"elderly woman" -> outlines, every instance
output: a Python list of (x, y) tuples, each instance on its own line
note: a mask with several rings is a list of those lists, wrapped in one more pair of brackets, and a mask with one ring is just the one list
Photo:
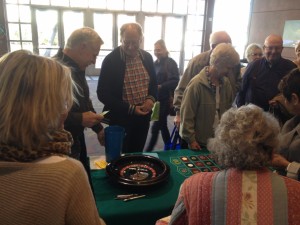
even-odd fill
[(185, 180), (181, 187), (178, 199), (172, 213), (169, 225), (195, 224), (199, 225), (206, 224), (257, 224), (270, 225), (277, 224), (284, 225), (300, 223), (300, 216), (299, 212), (300, 208), (300, 183), (294, 180), (278, 175), (267, 168), (271, 161), (273, 153), (278, 148), (278, 135), (280, 128), (278, 122), (273, 116), (254, 105), (249, 105), (238, 108), (233, 108), (224, 113), (221, 119), (220, 123), (215, 132), (215, 138), (208, 140), (208, 147), (215, 156), (216, 161), (225, 169), (217, 172), (205, 172), (196, 174)]
[(63, 129), (64, 121), (73, 102), (73, 83), (70, 70), (54, 60), (34, 55), (29, 52), (21, 50), (4, 55), (0, 60), (0, 174), (0, 212), (1, 224), (9, 224), (20, 225), (26, 224), (63, 225), (67, 224), (74, 225), (80, 225), (84, 224), (95, 225), (105, 224), (99, 217), (91, 189), (89, 185), (88, 178), (83, 166), (79, 161), (68, 157), (71, 152), (71, 148), (73, 141), (71, 134)]
[(295, 51), (296, 59), (292, 61), (299, 67), (300, 67), (300, 40), (295, 46)]
[(295, 179), (299, 179), (300, 165), (300, 133), (299, 135), (300, 127), (300, 71), (299, 67), (298, 67), (285, 76), (279, 84), (279, 89), (283, 95), (284, 99), (284, 104), (287, 110), (294, 116), (283, 125), (280, 135), (280, 155), (276, 154), (273, 161), (273, 166), (277, 167), (278, 171), (282, 174)]
[(185, 90), (180, 111), (180, 135), (188, 144), (190, 149), (201, 149), (201, 145), (205, 146), (208, 138), (213, 137), (213, 129), (218, 124), (220, 117), (225, 111), (231, 107), (234, 99), (232, 87), (226, 75), (236, 67), (240, 59), (238, 54), (230, 44), (221, 43), (215, 47), (210, 56), (210, 65), (202, 69), (199, 74), (192, 79)]
[[(248, 45), (245, 51), (245, 55), (248, 63), (250, 63), (255, 60), (263, 57), (263, 50), (261, 46), (259, 44), (255, 43), (252, 43)], [(241, 75), (242, 77), (247, 67), (242, 67), (241, 70)]]

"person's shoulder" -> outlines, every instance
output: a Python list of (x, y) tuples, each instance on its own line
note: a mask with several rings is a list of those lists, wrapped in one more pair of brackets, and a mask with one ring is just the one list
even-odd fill
[(281, 57), (281, 63), (282, 63), (292, 68), (296, 68), (297, 66), (293, 61), (285, 58)]
[(209, 59), (211, 52), (211, 50), (207, 51), (206, 51), (199, 54), (193, 57), (190, 61), (193, 62), (198, 62), (204, 60)]

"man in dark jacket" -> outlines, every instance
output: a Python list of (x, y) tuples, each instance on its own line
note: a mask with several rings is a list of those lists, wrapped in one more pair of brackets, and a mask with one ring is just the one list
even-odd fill
[(150, 123), (150, 119), (152, 108), (156, 100), (157, 90), (157, 85), (152, 55), (139, 48), (143, 38), (143, 34), (141, 26), (136, 23), (129, 23), (123, 25), (120, 30), (121, 40), (122, 44), (105, 57), (102, 64), (100, 76), (98, 81), (97, 94), (99, 99), (104, 105), (104, 111), (109, 110), (108, 117), (110, 125), (118, 125), (125, 128), (125, 136), (122, 153), (135, 152), (139, 152), (143, 151), (147, 136)]
[[(268, 36), (265, 40), (263, 48), (265, 56), (263, 58), (256, 60), (248, 65), (242, 79), (242, 87), (240, 91), (237, 96), (237, 106), (239, 107), (246, 104), (251, 103), (256, 105), (264, 109), (264, 111), (270, 111), (270, 102), (278, 93), (279, 95), (278, 85), (280, 81), (284, 75), (297, 66), (293, 62), (287, 59), (282, 58), (281, 55), (283, 48), (283, 41), (281, 36), (275, 35), (273, 34)], [(279, 115), (274, 115), (280, 117), (279, 112), (275, 113)], [(279, 120), (283, 120), (285, 118), (279, 118)]]
[(75, 84), (76, 89), (74, 92), (76, 99), (72, 107), (64, 124), (64, 128), (72, 134), (74, 141), (72, 148), (71, 156), (80, 160), (83, 164), (90, 178), (89, 164), (87, 158), (87, 153), (84, 135), (84, 130), (86, 127), (91, 128), (97, 133), (100, 144), (104, 144), (104, 130), (100, 122), (104, 117), (95, 113), (89, 94), (89, 88), (85, 76), (85, 68), (91, 64), (95, 64), (101, 46), (103, 42), (99, 35), (91, 28), (85, 27), (76, 30), (71, 34), (67, 41), (65, 48), (59, 51), (55, 58), (72, 69), (72, 78)]

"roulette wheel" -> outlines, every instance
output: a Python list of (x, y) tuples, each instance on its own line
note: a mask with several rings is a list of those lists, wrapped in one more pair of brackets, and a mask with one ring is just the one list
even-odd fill
[(106, 173), (110, 179), (112, 181), (123, 186), (132, 187), (148, 187), (156, 185), (161, 184), (169, 178), (170, 173), (170, 169), (168, 165), (163, 161), (155, 157), (147, 155), (125, 155), (113, 161), (107, 165), (106, 169)]

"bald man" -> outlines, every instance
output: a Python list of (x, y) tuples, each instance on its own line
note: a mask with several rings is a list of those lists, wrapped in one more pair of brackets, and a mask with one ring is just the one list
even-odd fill
[(266, 111), (269, 111), (270, 106), (268, 102), (279, 93), (278, 84), (284, 75), (297, 66), (293, 62), (287, 59), (282, 58), (283, 42), (282, 37), (278, 35), (272, 34), (265, 39), (263, 48), (264, 52), (264, 57), (260, 59), (256, 60), (249, 64), (243, 76), (242, 85), (241, 89), (237, 96), (237, 107), (250, 103), (252, 103), (262, 108)]
[[(174, 123), (179, 127), (180, 121), (180, 111), (181, 103), (184, 91), (185, 91), (186, 87), (192, 78), (200, 72), (204, 67), (209, 65), (210, 57), (212, 51), (218, 44), (223, 43), (232, 44), (231, 38), (227, 32), (223, 31), (218, 31), (211, 34), (209, 39), (211, 49), (208, 51), (199, 54), (191, 59), (179, 82), (179, 83), (175, 90), (174, 95), (174, 101), (173, 103), (176, 111), (176, 115), (174, 119)], [(227, 75), (232, 86), (234, 96), (239, 89), (241, 84), (240, 65), (239, 63), (234, 70)]]

